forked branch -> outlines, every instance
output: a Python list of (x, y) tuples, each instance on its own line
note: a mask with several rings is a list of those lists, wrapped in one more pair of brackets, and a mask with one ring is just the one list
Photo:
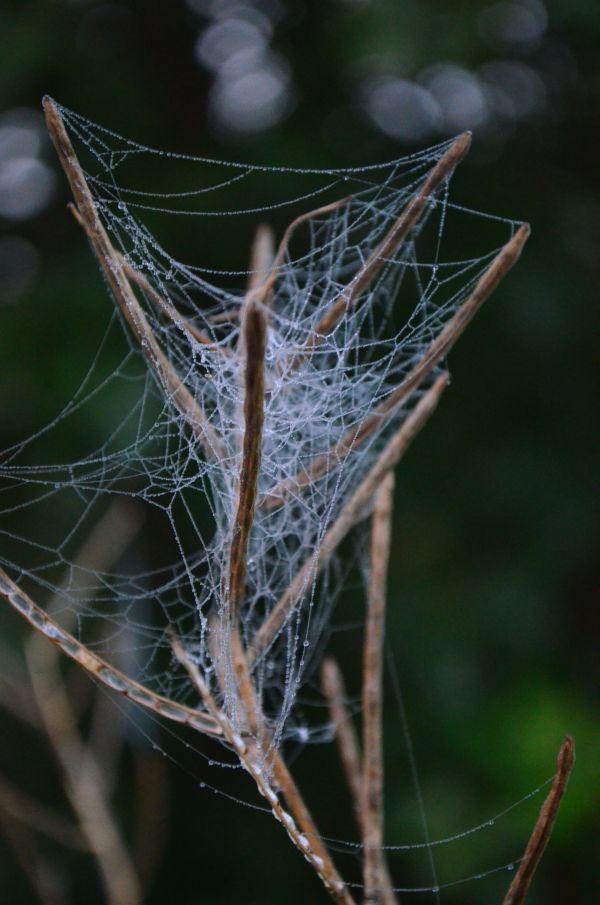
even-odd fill
[(281, 757), (275, 750), (268, 753), (274, 758), (273, 767), (274, 777), (279, 786), (283, 788), (287, 803), (294, 816), (285, 810), (269, 779), (264, 760), (264, 753), (253, 739), (245, 740), (237, 733), (226, 715), (218, 707), (199, 669), (189, 656), (178, 638), (172, 636), (172, 646), (176, 656), (184, 666), (206, 709), (220, 728), (223, 736), (253, 779), (259, 792), (268, 803), (274, 816), (282, 825), (292, 842), (314, 869), (337, 905), (356, 905), (353, 900), (330, 857)]

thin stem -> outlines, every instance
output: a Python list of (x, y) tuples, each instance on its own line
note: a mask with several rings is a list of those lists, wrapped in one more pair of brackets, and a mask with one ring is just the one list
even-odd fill
[(356, 426), (352, 428), (328, 451), (315, 457), (309, 464), (294, 476), (283, 481), (266, 494), (260, 502), (264, 508), (273, 508), (280, 505), (301, 488), (312, 484), (342, 462), (348, 454), (355, 450), (396, 411), (449, 352), (486, 299), (516, 262), (530, 233), (529, 225), (523, 224), (497, 255), (480, 278), (470, 295), (424, 352), (419, 361), (397, 387), (370, 413)]
[(213, 736), (221, 736), (221, 730), (208, 715), (157, 694), (145, 686), (130, 678), (95, 654), (64, 629), (13, 582), (2, 568), (0, 568), (0, 595), (35, 629), (60, 648), (66, 655), (108, 688), (119, 693), (143, 707), (173, 721), (188, 725), (200, 732)]
[[(125, 260), (125, 255), (113, 248), (114, 253), (120, 262), (127, 279), (139, 287), (142, 291), (172, 322), (186, 330), (198, 343), (206, 346), (215, 351), (226, 352), (224, 348), (215, 343), (212, 339), (181, 314), (170, 300), (161, 295), (144, 275)], [(81, 228), (86, 231), (85, 222), (74, 203), (70, 202), (67, 206), (73, 217)]]
[(569, 777), (575, 758), (574, 740), (567, 736), (560, 748), (557, 759), (557, 765), (551, 789), (544, 802), (530, 838), (526, 847), (524, 855), (508, 892), (502, 905), (523, 905), (533, 878), (550, 837), (558, 811)]
[(159, 346), (127, 278), (122, 261), (113, 247), (101, 222), (90, 190), (66, 130), (58, 108), (50, 98), (44, 97), (43, 106), (48, 130), (73, 193), (82, 225), (90, 242), (109, 286), (132, 332), (144, 350), (147, 357), (169, 397), (203, 446), (208, 456), (217, 458), (224, 454), (224, 447), (214, 428), (209, 423), (204, 412), (179, 377)]
[(342, 675), (336, 660), (328, 656), (322, 663), (321, 672), (321, 685), (328, 707), (334, 730), (340, 760), (351, 796), (354, 813), (359, 829), (362, 833), (361, 754), (357, 735), (346, 705), (347, 698)]
[(394, 481), (393, 472), (388, 472), (376, 493), (372, 518), (369, 582), (367, 592), (367, 609), (363, 661), (363, 687), (362, 691), (363, 713), (362, 826), (364, 850), (363, 868), (365, 891), (365, 905), (380, 905), (384, 902), (385, 868), (383, 856), (383, 792), (382, 703), (383, 697), (382, 666), (385, 619), (387, 573), (390, 549)]
[(276, 282), (292, 237), (299, 226), (310, 220), (338, 209), (351, 200), (352, 196), (347, 196), (336, 201), (300, 215), (288, 225), (280, 242), (268, 276), (255, 290), (255, 297), (260, 300), (263, 304), (267, 304)]
[(395, 466), (434, 411), (448, 381), (447, 374), (442, 374), (434, 383), (388, 442), (372, 467), (324, 536), (316, 553), (307, 559), (255, 634), (248, 648), (248, 659), (251, 665), (269, 646), (292, 612), (293, 608), (353, 526), (363, 517), (379, 484), (389, 470)]
[(350, 308), (372, 281), (417, 223), (431, 198), (439, 186), (452, 172), (468, 151), (471, 143), (471, 133), (465, 132), (457, 138), (431, 170), (418, 192), (414, 195), (387, 234), (376, 247), (349, 284), (332, 304), (318, 322), (313, 333), (306, 342), (306, 351), (311, 351), (335, 326), (346, 311)]
[(261, 452), (264, 415), (264, 362), (266, 346), (266, 322), (263, 308), (252, 299), (246, 303), (242, 322), (244, 399), (243, 406), (243, 430), (242, 461), (239, 478), (237, 508), (233, 525), (230, 557), (229, 598), (233, 613), (237, 611), (244, 594), (246, 567), (245, 561), (249, 536), (253, 520)]
[(237, 686), (245, 707), (245, 712), (252, 728), (256, 729), (258, 714), (254, 692), (240, 633), (240, 609), (245, 590), (247, 548), (253, 521), (261, 454), (264, 413), (264, 362), (266, 347), (266, 320), (262, 306), (250, 297), (245, 304), (241, 330), (244, 393), (242, 459), (239, 479), (237, 507), (232, 528), (226, 614), (233, 668)]
[(191, 660), (181, 642), (174, 635), (171, 640), (175, 655), (186, 669), (203, 702), (205, 708), (222, 730), (222, 734), (228, 744), (236, 753), (242, 765), (252, 777), (260, 794), (267, 800), (275, 817), (283, 826), (292, 842), (313, 867), (333, 899), (339, 905), (355, 905), (324, 846), (308, 812), (280, 756), (275, 752), (273, 770), (275, 779), (282, 788), (287, 788), (290, 797), (286, 799), (289, 807), (298, 810), (304, 824), (308, 824), (310, 834), (302, 831), (300, 820), (296, 814), (296, 819), (286, 812), (265, 771), (262, 752), (251, 739), (246, 741), (236, 732), (225, 713), (218, 708), (208, 687), (196, 664)]
[(260, 288), (270, 274), (271, 269), (273, 265), (275, 256), (274, 243), (274, 235), (270, 226), (266, 224), (260, 224), (257, 229), (254, 238), (251, 249), (249, 273), (248, 278), (248, 292), (251, 293)]

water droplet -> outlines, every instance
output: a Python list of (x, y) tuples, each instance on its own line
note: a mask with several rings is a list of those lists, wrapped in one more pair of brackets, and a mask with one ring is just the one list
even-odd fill
[(509, 871), (513, 871), (514, 869), (514, 864), (510, 863), (512, 864), (507, 865), (507, 870)]
[(306, 640), (303, 643), (303, 647), (306, 648), (308, 648), (310, 644), (310, 642)]
[(127, 207), (125, 203), (121, 201), (121, 202), (118, 203), (118, 209), (122, 211), (126, 211), (127, 209)]
[(54, 485), (54, 489), (59, 490), (61, 487), (60, 483), (55, 483)]

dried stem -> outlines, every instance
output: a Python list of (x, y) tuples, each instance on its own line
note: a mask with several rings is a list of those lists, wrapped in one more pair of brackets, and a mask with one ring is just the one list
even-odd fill
[(357, 735), (346, 705), (347, 698), (342, 675), (336, 660), (328, 656), (323, 662), (321, 670), (321, 686), (328, 705), (330, 716), (333, 726), (340, 760), (351, 795), (354, 813), (360, 832), (362, 828), (361, 757)]
[(392, 415), (448, 353), (483, 303), (517, 261), (530, 232), (529, 225), (523, 224), (498, 254), (480, 278), (469, 296), (425, 351), (418, 362), (400, 384), (368, 415), (355, 427), (351, 428), (337, 443), (326, 452), (317, 456), (301, 471), (277, 485), (260, 502), (266, 509), (278, 506), (304, 486), (311, 485), (330, 470), (340, 464), (348, 454), (355, 450)]
[(363, 868), (365, 892), (365, 905), (383, 905), (386, 874), (383, 852), (383, 793), (382, 702), (383, 698), (382, 665), (385, 619), (387, 572), (390, 548), (394, 481), (393, 472), (388, 472), (376, 492), (372, 520), (369, 579), (367, 593), (367, 608), (363, 660), (362, 716), (363, 730), (362, 806), (362, 827), (364, 850)]
[[(142, 291), (154, 304), (160, 310), (174, 323), (185, 330), (200, 344), (210, 347), (211, 351), (227, 352), (227, 350), (215, 343), (209, 336), (199, 329), (188, 319), (183, 316), (169, 299), (163, 297), (150, 282), (147, 277), (125, 260), (125, 255), (113, 248), (113, 252), (121, 264), (123, 271), (129, 282), (138, 286)], [(80, 227), (87, 233), (85, 222), (74, 203), (70, 202), (67, 207)]]
[(237, 507), (232, 529), (229, 570), (229, 585), (227, 591), (227, 617), (232, 661), (237, 687), (241, 696), (250, 724), (255, 730), (258, 716), (254, 692), (240, 633), (239, 615), (245, 589), (247, 547), (253, 521), (261, 453), (264, 415), (264, 362), (266, 347), (266, 320), (262, 306), (250, 297), (245, 304), (241, 330), (244, 392), (242, 460), (239, 479)]
[(305, 351), (310, 352), (335, 326), (343, 315), (354, 303), (373, 280), (417, 223), (435, 191), (450, 174), (467, 153), (471, 143), (471, 133), (465, 132), (456, 139), (432, 169), (419, 190), (411, 199), (388, 233), (377, 246), (349, 284), (332, 304), (318, 322), (313, 333), (307, 341)]
[(274, 235), (270, 226), (266, 224), (260, 224), (257, 229), (252, 245), (250, 259), (250, 263), (248, 283), (248, 292), (252, 293), (261, 287), (269, 275), (274, 262), (275, 255), (274, 246)]
[(340, 877), (297, 790), (285, 765), (276, 751), (273, 755), (273, 771), (276, 782), (282, 787), (290, 810), (295, 811), (294, 818), (286, 812), (266, 774), (263, 753), (252, 740), (245, 741), (234, 729), (228, 718), (217, 706), (204, 679), (195, 663), (190, 659), (181, 643), (176, 637), (172, 637), (172, 644), (175, 655), (185, 667), (208, 712), (219, 726), (227, 743), (236, 753), (242, 765), (253, 778), (259, 792), (268, 802), (276, 819), (281, 823), (293, 843), (313, 867), (333, 899), (339, 905), (354, 905), (353, 900)]
[(171, 301), (163, 297), (152, 285), (147, 278), (131, 265), (123, 261), (123, 256), (117, 252), (118, 256), (123, 263), (124, 273), (131, 282), (135, 283), (150, 300), (175, 324), (181, 327), (186, 331), (199, 343), (211, 351), (215, 351), (221, 354), (227, 354), (228, 350), (214, 342), (212, 338), (198, 328), (187, 318), (182, 315)]
[(223, 444), (201, 408), (177, 374), (160, 347), (150, 327), (126, 276), (121, 258), (113, 247), (101, 222), (91, 193), (57, 107), (50, 98), (44, 97), (43, 106), (48, 130), (69, 183), (80, 215), (78, 219), (86, 233), (109, 286), (132, 332), (142, 347), (167, 394), (203, 446), (208, 456), (217, 458), (224, 453)]
[(13, 582), (4, 570), (0, 568), (0, 594), (30, 625), (60, 648), (65, 654), (109, 689), (116, 691), (141, 706), (173, 721), (188, 725), (200, 732), (213, 736), (221, 736), (220, 729), (208, 715), (157, 694), (110, 665), (82, 644), (72, 635), (64, 629)]
[(350, 201), (352, 196), (347, 196), (336, 201), (300, 215), (288, 225), (280, 242), (268, 276), (256, 289), (256, 296), (263, 304), (267, 304), (275, 284), (278, 278), (280, 269), (294, 233), (302, 224), (318, 216), (331, 213)]
[(433, 413), (447, 384), (447, 374), (442, 374), (415, 407), (398, 430), (388, 442), (372, 467), (324, 536), (316, 554), (307, 559), (254, 636), (249, 646), (247, 655), (250, 664), (267, 649), (292, 611), (299, 598), (307, 591), (311, 583), (353, 526), (362, 518), (379, 484), (389, 470), (396, 465), (410, 444)]
[(533, 878), (550, 837), (558, 811), (569, 777), (575, 758), (573, 739), (567, 735), (558, 753), (556, 770), (551, 789), (544, 802), (519, 867), (508, 892), (502, 905), (523, 905)]

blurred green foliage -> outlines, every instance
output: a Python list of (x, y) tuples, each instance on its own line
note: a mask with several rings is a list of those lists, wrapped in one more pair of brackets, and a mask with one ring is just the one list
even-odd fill
[[(544, 108), (524, 117), (494, 141), (475, 135), (473, 154), (454, 177), (454, 199), (465, 205), (532, 222), (532, 237), (523, 258), (452, 354), (453, 383), (438, 413), (403, 464), (398, 476), (388, 635), (398, 666), (432, 838), (453, 835), (501, 811), (550, 776), (559, 742), (567, 731), (577, 739), (577, 763), (552, 842), (530, 896), (531, 905), (591, 902), (597, 881), (598, 793), (600, 774), (600, 727), (592, 682), (598, 660), (596, 520), (593, 511), (597, 344), (595, 313), (599, 279), (600, 207), (597, 176), (600, 4), (552, 0), (542, 45), (527, 60), (569, 59), (569, 78), (549, 92)], [(209, 22), (181, 0), (167, 4), (137, 0), (5, 0), (0, 11), (3, 45), (0, 108), (38, 108), (44, 93), (116, 131), (152, 146), (244, 161), (305, 166), (341, 166), (379, 161), (413, 150), (379, 132), (360, 106), (360, 78), (367, 68), (412, 76), (424, 67), (449, 62), (470, 70), (495, 56), (477, 24), (490, 4), (477, 0), (381, 0), (275, 3), (282, 13), (271, 42), (292, 72), (295, 102), (287, 117), (264, 131), (245, 136), (213, 128), (206, 109), (213, 77), (194, 57), (194, 44)], [(92, 358), (110, 303), (86, 244), (65, 210), (67, 191), (48, 146), (42, 156), (57, 171), (54, 199), (33, 218), (0, 220), (3, 235), (25, 238), (39, 254), (39, 270), (29, 290), (0, 307), (0, 402), (2, 447), (24, 437), (58, 411)], [(172, 771), (171, 816), (165, 855), (147, 903), (254, 905), (325, 902), (325, 895), (278, 828), (266, 818), (199, 789), (186, 770), (215, 781), (191, 753), (178, 751)], [(518, 807), (492, 827), (434, 851), (441, 882), (490, 870), (518, 857), (539, 807), (539, 797)], [(389, 692), (387, 702), (387, 838), (391, 844), (423, 838), (398, 710)], [(298, 779), (328, 835), (353, 839), (351, 816), (333, 753), (317, 745), (297, 762)], [(21, 734), (3, 714), (2, 770), (18, 785), (35, 787), (52, 801), (57, 777), (42, 747), (36, 759), (20, 758)], [(511, 874), (504, 872), (443, 892), (445, 904), (500, 902)], [(8, 847), (0, 840), (1, 901), (21, 905), (34, 901)], [(75, 903), (101, 901), (93, 868), (80, 856), (57, 853), (72, 877)], [(400, 885), (431, 885), (427, 858), (399, 854), (391, 856), (392, 874)], [(333, 633), (352, 695), (358, 693), (358, 631)], [(84, 437), (106, 435), (112, 412), (100, 409), (95, 422), (83, 421), (61, 440), (75, 454)], [(247, 240), (230, 222), (227, 246), (213, 247), (216, 260), (245, 259)], [(350, 591), (337, 608), (338, 623), (360, 617), (360, 602)], [(249, 790), (220, 776), (217, 784), (244, 798)], [(1, 633), (16, 638), (15, 620), (5, 611)], [(211, 242), (210, 237), (181, 235), (173, 243)], [(343, 870), (356, 875), (353, 859), (343, 858)]]

